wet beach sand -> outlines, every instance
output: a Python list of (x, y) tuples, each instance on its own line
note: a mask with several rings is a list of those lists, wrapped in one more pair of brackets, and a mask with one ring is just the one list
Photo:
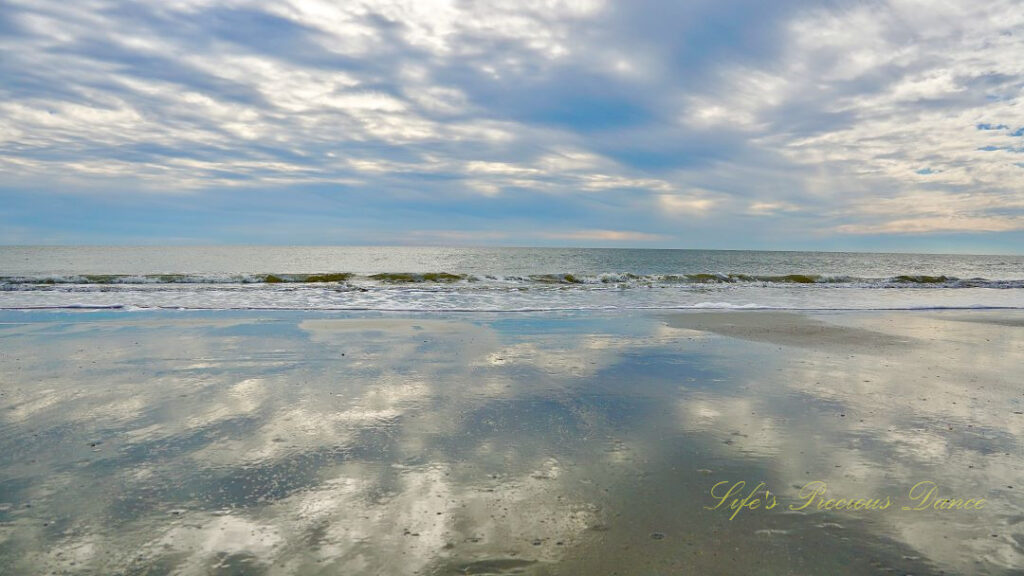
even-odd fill
[(996, 311), (796, 313), (755, 311), (658, 313), (410, 314), (236, 311), (144, 312), (0, 312), (0, 574), (796, 574), (1023, 574), (1024, 568), (1024, 313)]

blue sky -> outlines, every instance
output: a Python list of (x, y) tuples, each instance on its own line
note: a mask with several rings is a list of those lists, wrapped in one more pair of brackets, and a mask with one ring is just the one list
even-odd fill
[(0, 0), (0, 244), (218, 244), (451, 244), (1016, 252), (1024, 245), (1024, 12), (1019, 1), (667, 1), (533, 0), (506, 2), (399, 0), (332, 1), (172, 0), (147, 2)]

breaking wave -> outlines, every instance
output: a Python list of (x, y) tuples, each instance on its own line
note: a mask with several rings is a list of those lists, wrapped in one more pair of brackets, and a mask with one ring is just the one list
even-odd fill
[(910, 287), (1024, 289), (1024, 279), (959, 278), (945, 275), (901, 275), (879, 278), (818, 274), (791, 274), (765, 275), (726, 273), (666, 274), (603, 273), (595, 274), (557, 273), (516, 276), (477, 275), (441, 271), (437, 272), (383, 272), (368, 274), (337, 272), (306, 274), (284, 273), (224, 274), (148, 274), (144, 275), (94, 274), (23, 276), (0, 276), (0, 290), (35, 290), (58, 286), (98, 286), (176, 284), (237, 285), (260, 284), (316, 284), (361, 287), (384, 285), (453, 285), (466, 284), (526, 287), (575, 286), (596, 286), (641, 287), (675, 285), (741, 284), (762, 285), (780, 284), (784, 285), (853, 286), (864, 288)]

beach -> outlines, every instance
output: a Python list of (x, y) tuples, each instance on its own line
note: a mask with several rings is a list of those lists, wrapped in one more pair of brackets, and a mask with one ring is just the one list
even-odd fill
[(1024, 0), (688, 1), (217, 0), (131, 1), (0, 0), (0, 576), (1024, 576)]
[(0, 560), (15, 573), (472, 574), (1019, 574), (1024, 566), (1024, 398), (1019, 373), (1024, 363), (1024, 314), (1017, 310), (829, 311), (557, 311), (514, 314), (233, 310), (59, 311), (0, 311)]

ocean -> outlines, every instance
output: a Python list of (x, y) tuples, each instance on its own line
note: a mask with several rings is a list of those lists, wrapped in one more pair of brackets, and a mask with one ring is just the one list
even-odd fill
[(0, 309), (160, 309), (505, 312), (600, 310), (755, 309), (812, 310), (1024, 309), (1024, 256), (690, 250), (538, 248), (341, 247), (224, 246), (212, 247), (50, 247), (0, 247)]

